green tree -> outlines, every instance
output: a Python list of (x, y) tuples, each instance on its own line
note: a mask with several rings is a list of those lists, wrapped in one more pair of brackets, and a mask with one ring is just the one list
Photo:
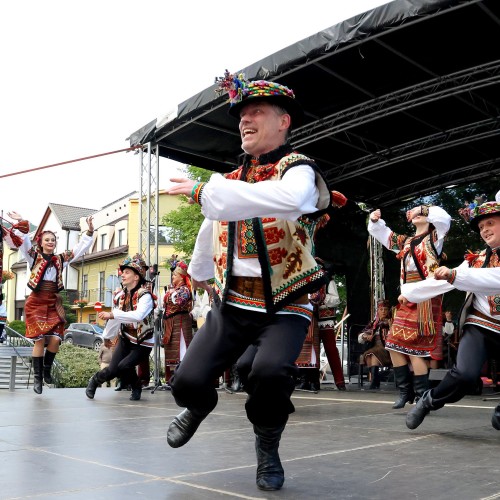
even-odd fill
[(75, 312), (72, 308), (72, 306), (69, 300), (68, 292), (65, 290), (61, 291), (62, 303), (65, 312), (66, 318), (66, 325), (72, 323), (79, 321)]
[[(181, 207), (162, 216), (161, 224), (167, 227), (171, 236), (171, 240), (175, 250), (186, 256), (192, 255), (197, 235), (204, 218), (201, 212), (201, 207), (197, 204), (188, 204), (188, 197), (184, 197)], [(193, 166), (185, 166), (183, 170), (186, 176), (190, 179), (204, 182), (208, 181), (213, 172)]]

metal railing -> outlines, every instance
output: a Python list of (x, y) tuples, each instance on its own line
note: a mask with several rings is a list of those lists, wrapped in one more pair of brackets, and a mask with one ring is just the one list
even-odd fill
[[(6, 346), (11, 347), (23, 364), (29, 371), (28, 376), (27, 386), (29, 386), (32, 372), (32, 368), (31, 361), (26, 361), (33, 356), (24, 354), (17, 348), (24, 347), (33, 347), (35, 343), (34, 341), (28, 338), (6, 325), (5, 327), (6, 335)], [(57, 372), (62, 372), (64, 369), (60, 363), (55, 358), (53, 368)]]

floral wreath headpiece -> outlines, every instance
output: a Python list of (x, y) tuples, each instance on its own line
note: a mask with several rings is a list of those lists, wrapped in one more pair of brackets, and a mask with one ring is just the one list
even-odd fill
[(229, 104), (230, 102), (229, 114), (234, 117), (239, 119), (241, 108), (251, 99), (263, 99), (284, 108), (292, 117), (292, 123), (295, 124), (300, 121), (303, 115), (302, 109), (295, 98), (294, 91), (285, 86), (278, 83), (264, 80), (248, 81), (243, 73), (232, 74), (226, 69), (223, 77), (216, 77), (215, 81), (218, 85), (216, 93), (221, 94), (225, 92), (229, 95)]
[(140, 255), (141, 254), (136, 254), (132, 257), (128, 257), (123, 260), (119, 267), (120, 271), (122, 271), (126, 268), (132, 269), (144, 280), (145, 280), (148, 267), (147, 265)]
[(500, 190), (495, 197), (495, 201), (486, 202), (486, 196), (484, 195), (476, 196), (473, 202), (469, 203), (466, 202), (465, 206), (458, 210), (459, 215), (467, 222), (469, 223), (471, 227), (475, 232), (479, 232), (479, 224), (480, 220), (488, 216), (495, 215), (500, 215)]

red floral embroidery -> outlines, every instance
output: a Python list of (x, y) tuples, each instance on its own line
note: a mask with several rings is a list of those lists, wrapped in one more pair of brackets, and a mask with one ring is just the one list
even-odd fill
[(307, 233), (303, 228), (297, 227), (295, 232), (294, 235), (295, 236), (297, 237), (302, 244), (305, 247), (308, 237)]
[(276, 227), (268, 227), (270, 228), (265, 228), (264, 231), (265, 238), (267, 245), (274, 244), (278, 243), (281, 238), (282, 240), (285, 236), (285, 231)]
[(222, 246), (227, 247), (227, 242), (228, 232), (226, 231), (222, 231), (219, 237), (219, 241), (220, 241)]
[(270, 261), (270, 265), (273, 266), (281, 263), (283, 260), (287, 255), (287, 250), (283, 248), (279, 248), (277, 249), (273, 249), (268, 251)]

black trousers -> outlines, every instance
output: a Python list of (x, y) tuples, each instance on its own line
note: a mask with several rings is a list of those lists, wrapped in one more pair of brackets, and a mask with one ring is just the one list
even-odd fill
[(476, 387), (480, 376), (482, 368), (490, 353), (497, 351), (500, 340), (500, 335), (493, 332), (474, 325), (464, 325), (464, 332), (459, 344), (457, 355), (456, 363), (439, 384), (430, 393), (433, 408), (436, 409), (442, 408), (445, 404), (457, 402)]
[(175, 371), (170, 383), (173, 395), (178, 405), (189, 409), (200, 416), (209, 414), (216, 406), (218, 397), (213, 381), (232, 365), (250, 345), (255, 345), (255, 354), (244, 386), (248, 396), (245, 407), (249, 420), (255, 425), (273, 427), (284, 425), (294, 408), (290, 398), (295, 386), (296, 367), (295, 361), (299, 354), (306, 336), (309, 323), (308, 319), (297, 315), (269, 315), (258, 312), (249, 311), (227, 305), (222, 314), (216, 304), (207, 315), (206, 321), (194, 337), (182, 361)]
[(146, 347), (132, 343), (128, 338), (120, 336), (112, 356), (109, 366), (99, 371), (97, 374), (99, 381), (106, 382), (111, 380), (116, 377), (120, 377), (123, 386), (129, 384), (134, 388), (138, 388), (142, 386), (137, 373), (135, 367), (143, 360), (149, 358), (151, 347)]

